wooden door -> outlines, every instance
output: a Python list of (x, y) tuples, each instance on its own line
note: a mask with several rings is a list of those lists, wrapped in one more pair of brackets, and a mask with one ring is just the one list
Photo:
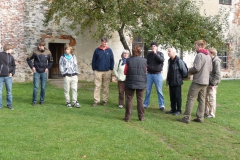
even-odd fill
[(59, 70), (59, 60), (62, 54), (63, 56), (64, 52), (64, 48), (65, 44), (63, 43), (49, 43), (49, 50), (51, 51), (53, 58), (54, 63), (51, 69), (50, 70), (49, 74), (49, 78), (62, 78), (62, 76)]

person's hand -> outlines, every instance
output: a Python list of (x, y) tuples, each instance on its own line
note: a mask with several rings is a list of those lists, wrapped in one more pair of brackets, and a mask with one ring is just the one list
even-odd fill
[(212, 89), (214, 87), (210, 85), (209, 84), (209, 88)]
[(48, 72), (48, 68), (46, 68), (45, 71), (46, 74)]
[(9, 77), (12, 77), (12, 73), (11, 74), (10, 72)]
[(35, 74), (36, 71), (35, 66), (34, 68), (33, 66), (32, 70)]

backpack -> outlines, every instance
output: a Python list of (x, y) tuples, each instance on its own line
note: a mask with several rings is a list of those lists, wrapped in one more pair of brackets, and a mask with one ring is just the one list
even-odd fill
[(185, 62), (181, 59), (179, 59), (177, 64), (178, 64), (179, 69), (180, 67), (179, 61), (182, 61), (184, 65), (182, 66), (184, 67), (183, 70), (180, 71), (182, 78), (187, 78), (188, 76), (188, 68)]

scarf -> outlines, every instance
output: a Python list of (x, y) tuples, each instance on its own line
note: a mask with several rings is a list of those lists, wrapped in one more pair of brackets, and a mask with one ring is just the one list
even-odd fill
[(64, 52), (65, 59), (66, 57), (69, 61), (72, 57), (71, 53), (70, 55), (69, 55), (65, 53)]
[(122, 58), (122, 64), (120, 65), (125, 65), (126, 63), (126, 58)]

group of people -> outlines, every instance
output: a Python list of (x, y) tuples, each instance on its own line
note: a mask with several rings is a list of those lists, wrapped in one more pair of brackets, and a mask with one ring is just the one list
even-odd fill
[[(191, 115), (194, 104), (197, 98), (199, 103), (196, 115), (198, 117), (193, 121), (198, 122), (203, 122), (205, 118), (215, 118), (216, 108), (216, 99), (217, 87), (221, 80), (220, 65), (221, 61), (217, 56), (217, 52), (215, 48), (205, 49), (207, 43), (203, 40), (199, 40), (195, 42), (195, 49), (197, 53), (192, 67), (188, 69), (182, 59), (177, 56), (175, 48), (168, 48), (168, 54), (169, 58), (168, 63), (168, 69), (166, 81), (169, 86), (169, 91), (171, 106), (171, 110), (166, 112), (166, 114), (172, 114), (176, 116), (181, 115), (182, 111), (181, 109), (182, 103), (182, 91), (181, 86), (183, 83), (183, 78), (188, 76), (193, 75), (193, 80), (188, 92), (186, 106), (183, 118), (177, 120), (180, 122), (190, 123), (191, 119)], [(124, 103), (124, 91), (125, 93), (126, 103), (124, 119), (127, 123), (130, 119), (132, 114), (132, 101), (135, 89), (136, 91), (138, 117), (140, 121), (144, 121), (144, 108), (148, 108), (153, 82), (157, 90), (159, 108), (163, 111), (165, 110), (163, 93), (162, 92), (162, 71), (164, 60), (164, 54), (156, 50), (158, 46), (156, 42), (152, 42), (151, 45), (152, 51), (148, 54), (146, 59), (141, 57), (141, 46), (134, 46), (132, 50), (132, 56), (128, 59), (129, 51), (123, 50), (122, 57), (115, 65), (114, 72), (118, 79), (119, 97), (119, 108), (122, 108)], [(145, 100), (143, 102), (143, 95), (145, 88), (146, 90)]]
[[(26, 60), (29, 66), (33, 72), (33, 87), (32, 104), (34, 107), (37, 103), (37, 96), (38, 92), (39, 84), (41, 84), (40, 99), (40, 105), (44, 105), (45, 97), (46, 85), (48, 77), (48, 73), (53, 64), (53, 58), (51, 52), (45, 46), (46, 44), (44, 40), (39, 40), (38, 47), (33, 49), (32, 53), (28, 56)], [(67, 106), (67, 107), (71, 108), (72, 106), (77, 107), (81, 107), (77, 99), (78, 73), (77, 58), (73, 53), (72, 55), (73, 49), (71, 46), (65, 46), (65, 53), (60, 57), (59, 64), (60, 71), (63, 76), (64, 82), (64, 94)], [(2, 107), (2, 93), (4, 82), (6, 86), (7, 96), (7, 107), (12, 110), (14, 109), (12, 105), (12, 77), (15, 73), (16, 66), (14, 58), (11, 54), (14, 48), (13, 45), (7, 44), (3, 46), (3, 52), (0, 52), (0, 110)], [(70, 88), (72, 91), (72, 103), (71, 105), (70, 94), (69, 96)]]
[[(161, 111), (165, 111), (164, 98), (162, 90), (163, 81), (162, 72), (165, 59), (163, 53), (158, 51), (158, 46), (156, 42), (151, 42), (151, 49), (146, 58), (141, 57), (142, 47), (138, 45), (133, 46), (131, 58), (128, 50), (124, 50), (121, 55), (121, 59), (114, 64), (114, 56), (112, 50), (108, 46), (108, 38), (101, 38), (101, 45), (95, 49), (92, 59), (92, 68), (94, 75), (94, 102), (92, 106), (95, 107), (100, 104), (100, 96), (102, 86), (102, 105), (106, 106), (108, 101), (109, 89), (109, 84), (111, 80), (113, 70), (118, 80), (118, 100), (119, 108), (123, 108), (125, 103), (125, 112), (124, 121), (128, 122), (131, 118), (132, 114), (132, 100), (136, 91), (138, 117), (140, 121), (144, 121), (144, 108), (148, 108), (150, 103), (150, 97), (153, 83), (155, 85), (158, 97), (158, 104)], [(194, 103), (197, 99), (199, 103), (198, 105), (195, 122), (203, 122), (205, 118), (214, 118), (216, 111), (216, 99), (217, 87), (221, 80), (220, 67), (221, 60), (216, 56), (217, 52), (215, 48), (205, 49), (207, 43), (203, 40), (199, 40), (195, 42), (195, 49), (197, 53), (192, 67), (188, 69), (182, 59), (177, 56), (175, 48), (168, 48), (168, 69), (166, 81), (169, 86), (169, 91), (171, 106), (171, 110), (166, 112), (166, 114), (172, 114), (176, 116), (181, 115), (182, 97), (182, 91), (181, 86), (183, 83), (183, 78), (189, 75), (193, 75), (193, 80), (190, 86), (188, 93), (184, 117), (178, 120), (179, 122), (188, 123), (191, 121), (191, 115)], [(27, 62), (33, 73), (33, 89), (32, 104), (34, 107), (37, 103), (37, 96), (39, 84), (41, 83), (40, 104), (44, 106), (46, 84), (48, 72), (53, 64), (53, 58), (51, 53), (45, 46), (45, 42), (41, 40), (38, 45), (27, 58)], [(77, 59), (73, 52), (72, 46), (66, 46), (64, 54), (60, 57), (59, 64), (59, 68), (64, 80), (64, 94), (67, 107), (72, 108), (72, 106), (79, 108), (81, 106), (77, 99), (78, 95), (78, 70)], [(2, 94), (3, 84), (6, 83), (7, 97), (7, 107), (13, 110), (12, 101), (12, 77), (15, 73), (15, 60), (11, 54), (13, 50), (13, 46), (7, 43), (3, 48), (4, 52), (0, 52), (0, 108), (2, 108)], [(145, 100), (142, 99), (146, 88)], [(72, 89), (72, 101), (69, 94)]]

